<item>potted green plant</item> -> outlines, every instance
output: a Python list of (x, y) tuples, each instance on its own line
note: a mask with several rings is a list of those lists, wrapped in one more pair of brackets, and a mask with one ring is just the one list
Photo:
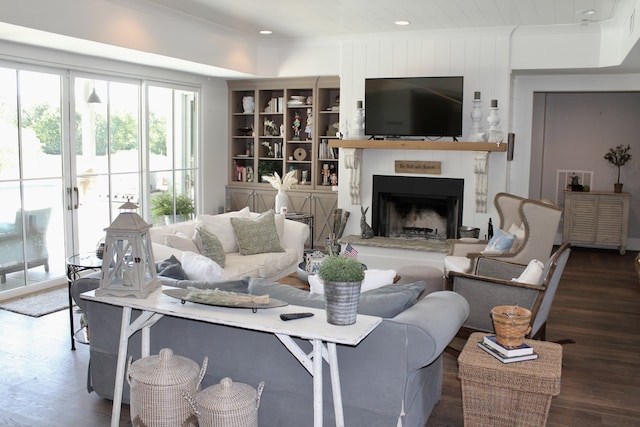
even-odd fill
[[(150, 202), (151, 206), (151, 211), (154, 218), (164, 218), (166, 224), (172, 223), (174, 219), (174, 210), (173, 191), (164, 191), (152, 197)], [(175, 218), (176, 222), (181, 222), (191, 218), (195, 210), (193, 199), (186, 194), (179, 193), (175, 195)]]
[(630, 149), (630, 145), (625, 146), (621, 144), (614, 148), (610, 148), (608, 152), (604, 155), (604, 159), (606, 159), (612, 166), (616, 166), (618, 169), (617, 177), (617, 181), (614, 185), (614, 192), (619, 193), (622, 191), (622, 187), (623, 185), (620, 181), (620, 177), (621, 167), (627, 163), (631, 158)]
[(360, 293), (361, 283), (365, 275), (363, 265), (355, 259), (339, 255), (330, 255), (324, 259), (318, 270), (318, 277), (324, 281), (325, 308), (328, 323), (336, 325), (350, 325), (355, 323), (356, 319)]

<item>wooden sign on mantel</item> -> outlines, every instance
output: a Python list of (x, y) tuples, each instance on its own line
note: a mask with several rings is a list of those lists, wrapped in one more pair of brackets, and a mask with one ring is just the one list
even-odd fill
[(395, 160), (395, 172), (398, 173), (431, 174), (437, 175), (441, 175), (441, 162), (433, 161), (415, 161)]

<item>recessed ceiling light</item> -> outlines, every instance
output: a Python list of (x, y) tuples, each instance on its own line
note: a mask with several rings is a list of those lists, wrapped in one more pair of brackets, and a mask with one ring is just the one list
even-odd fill
[(596, 10), (592, 9), (586, 9), (584, 10), (580, 10), (576, 11), (576, 14), (583, 15), (594, 15), (596, 12)]
[(402, 20), (401, 20), (394, 21), (395, 24), (401, 26), (405, 26), (410, 24), (410, 21)]
[(272, 34), (272, 31), (270, 30), (262, 30), (258, 32), (263, 35), (268, 35)]

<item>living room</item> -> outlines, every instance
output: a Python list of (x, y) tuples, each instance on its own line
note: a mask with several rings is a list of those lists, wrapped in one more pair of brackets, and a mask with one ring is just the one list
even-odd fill
[[(625, 190), (637, 195), (639, 183), (635, 154), (639, 149), (637, 120), (624, 116), (625, 111), (637, 111), (637, 100), (622, 101), (615, 93), (637, 96), (640, 92), (639, 67), (634, 67), (638, 31), (628, 24), (636, 5), (617, 1), (616, 8), (623, 11), (615, 22), (566, 25), (555, 29), (551, 26), (424, 30), (399, 33), (381, 32), (351, 35), (331, 35), (309, 39), (260, 39), (233, 31), (224, 34), (204, 19), (176, 13), (160, 2), (160, 9), (151, 1), (95, 0), (84, 2), (65, 0), (54, 5), (44, 1), (28, 0), (2, 7), (0, 46), (4, 61), (137, 76), (148, 73), (156, 78), (197, 85), (202, 88), (201, 155), (203, 166), (199, 180), (204, 184), (198, 206), (200, 213), (216, 213), (225, 207), (225, 185), (228, 175), (228, 104), (227, 79), (280, 78), (299, 76), (339, 76), (345, 131), (350, 125), (358, 101), (363, 98), (366, 77), (463, 75), (465, 79), (464, 140), (470, 127), (471, 100), (475, 91), (482, 92), (484, 127), (490, 100), (498, 100), (501, 130), (515, 134), (514, 160), (508, 162), (506, 153), (490, 153), (488, 168), (488, 198), (501, 191), (556, 201), (556, 169), (593, 171), (592, 190), (612, 191), (616, 171), (602, 158), (607, 149), (618, 144), (631, 144), (634, 161), (621, 172)], [(361, 167), (361, 206), (372, 205), (372, 175), (395, 175), (394, 160), (441, 161), (441, 177), (460, 178), (466, 181), (463, 224), (478, 226), (485, 236), (489, 219), (497, 220), (497, 214), (489, 202), (488, 212), (476, 212), (474, 158), (471, 152), (363, 149)], [(340, 180), (337, 205), (353, 214), (345, 234), (359, 234), (359, 206), (349, 198), (349, 179)], [(422, 259), (409, 251), (388, 252), (359, 248), (364, 256), (398, 265)], [(628, 250), (640, 250), (640, 201), (632, 198)], [(576, 132), (542, 126), (553, 119), (563, 122)], [(592, 98), (586, 103), (571, 101), (575, 93)], [(595, 121), (592, 112), (611, 112), (611, 116)], [(553, 154), (554, 145), (563, 153), (563, 161), (547, 166), (561, 154)], [(600, 105), (599, 92), (611, 97), (609, 105)], [(81, 380), (75, 380), (76, 392), (82, 387)], [(342, 177), (351, 172), (341, 170)]]

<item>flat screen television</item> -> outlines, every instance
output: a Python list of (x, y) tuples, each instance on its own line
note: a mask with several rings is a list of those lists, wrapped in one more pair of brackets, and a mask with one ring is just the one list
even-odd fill
[(448, 76), (444, 77), (373, 78), (365, 79), (365, 134), (375, 137), (457, 137), (462, 135), (463, 76)]

